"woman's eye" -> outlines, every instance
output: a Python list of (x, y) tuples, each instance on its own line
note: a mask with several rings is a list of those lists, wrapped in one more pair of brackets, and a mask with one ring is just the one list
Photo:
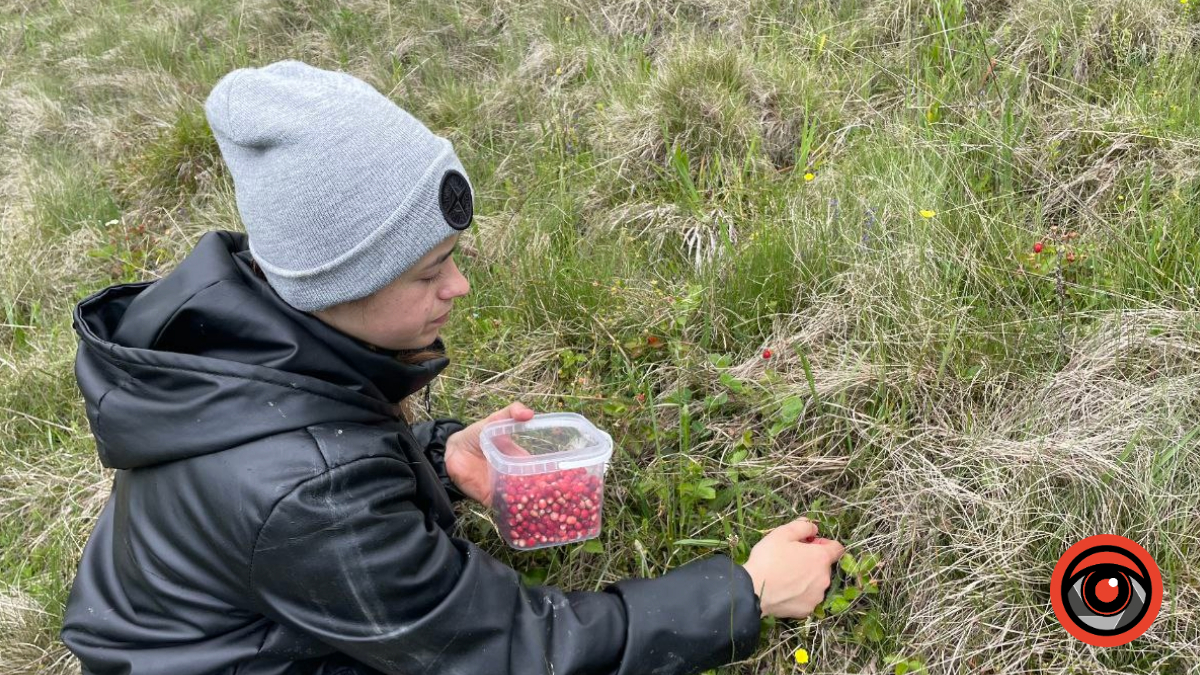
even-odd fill
[(423, 282), (428, 283), (432, 282), (439, 278), (444, 274), (446, 266), (444, 262), (443, 264), (439, 265), (437, 273), (430, 277), (419, 278), (419, 280)]

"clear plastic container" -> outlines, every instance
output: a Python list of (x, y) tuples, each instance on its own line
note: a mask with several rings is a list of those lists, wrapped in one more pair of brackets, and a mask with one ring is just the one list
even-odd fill
[(613, 449), (612, 437), (581, 415), (573, 413), (537, 414), (527, 422), (504, 420), (487, 425), (480, 434), (481, 447), (488, 461), (493, 490), (493, 504), (501, 534), (509, 546), (524, 551), (577, 542), (598, 537), (601, 525), (604, 479)]

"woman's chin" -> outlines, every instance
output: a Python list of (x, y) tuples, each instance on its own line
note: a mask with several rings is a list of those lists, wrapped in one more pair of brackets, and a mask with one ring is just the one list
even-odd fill
[(397, 340), (386, 345), (388, 349), (399, 351), (405, 351), (425, 349), (435, 342), (439, 336), (439, 327), (431, 327), (417, 337), (406, 340)]

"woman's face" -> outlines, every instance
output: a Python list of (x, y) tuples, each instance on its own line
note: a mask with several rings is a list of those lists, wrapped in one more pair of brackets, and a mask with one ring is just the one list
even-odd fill
[(376, 346), (388, 349), (416, 349), (430, 345), (437, 337), (448, 316), (454, 298), (466, 295), (470, 289), (468, 280), (461, 274), (451, 256), (456, 247), (459, 234), (448, 238), (392, 283), (368, 297), (313, 312), (315, 316), (345, 333)]

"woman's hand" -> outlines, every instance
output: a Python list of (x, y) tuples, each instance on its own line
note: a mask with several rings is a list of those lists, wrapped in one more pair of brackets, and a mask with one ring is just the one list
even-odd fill
[(750, 575), (760, 602), (762, 615), (783, 618), (805, 618), (822, 602), (831, 583), (831, 566), (838, 562), (846, 548), (838, 542), (818, 536), (818, 525), (806, 518), (801, 518), (771, 530), (751, 550), (748, 560), (743, 566)]
[(530, 420), (535, 414), (533, 410), (518, 402), (514, 402), (506, 407), (490, 415), (486, 418), (450, 435), (446, 440), (445, 463), (447, 473), (453, 482), (463, 493), (488, 507), (492, 506), (492, 485), (489, 478), (488, 463), (480, 444), (480, 435), (484, 426), (498, 420), (509, 419), (522, 422)]

